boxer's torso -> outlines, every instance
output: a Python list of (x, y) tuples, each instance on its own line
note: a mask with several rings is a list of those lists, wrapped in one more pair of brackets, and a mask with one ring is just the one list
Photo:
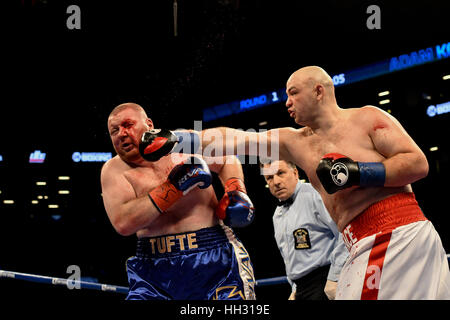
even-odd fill
[[(180, 199), (164, 213), (148, 226), (136, 232), (138, 237), (147, 237), (191, 231), (215, 225), (219, 222), (214, 214), (214, 209), (217, 203), (217, 199), (212, 186), (208, 188), (204, 189), (195, 188)], [(156, 162), (148, 163), (148, 166), (131, 167), (127, 165), (123, 173), (124, 176), (133, 188), (137, 197), (145, 196), (150, 191), (161, 184), (165, 182), (170, 172), (179, 162), (181, 158), (169, 155)], [(189, 157), (189, 155), (181, 155), (184, 159)]]
[(320, 193), (331, 216), (338, 226), (340, 231), (354, 218), (373, 203), (400, 192), (412, 192), (411, 185), (395, 188), (382, 187), (378, 188), (364, 188), (354, 187), (330, 194), (325, 191), (317, 177), (316, 170), (320, 160), (327, 153), (338, 153), (360, 162), (382, 162), (385, 158), (377, 152), (369, 134), (369, 130), (373, 130), (372, 120), (364, 114), (364, 108), (360, 109), (344, 109), (340, 114), (340, 118), (326, 130), (314, 132), (311, 128), (305, 127), (295, 132), (298, 138), (290, 140), (289, 148), (292, 158), (306, 173), (311, 183)]

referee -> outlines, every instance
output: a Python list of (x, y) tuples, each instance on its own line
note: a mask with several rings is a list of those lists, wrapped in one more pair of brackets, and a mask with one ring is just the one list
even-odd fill
[(324, 205), (319, 193), (308, 183), (300, 183), (297, 167), (292, 163), (281, 160), (261, 164), (262, 172), (272, 195), (280, 200), (273, 216), (273, 221), (276, 241), (285, 264), (287, 277), (292, 287), (292, 292), (289, 299), (302, 300), (334, 300), (340, 272), (348, 256), (348, 251), (345, 246), (342, 238)]

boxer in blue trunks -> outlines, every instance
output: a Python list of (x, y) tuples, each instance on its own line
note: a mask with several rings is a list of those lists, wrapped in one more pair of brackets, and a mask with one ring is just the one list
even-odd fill
[[(124, 236), (136, 235), (138, 239), (136, 256), (129, 258), (127, 262), (127, 270), (130, 288), (127, 299), (201, 300), (220, 299), (255, 299), (253, 268), (248, 253), (230, 227), (244, 227), (253, 221), (254, 208), (246, 193), (241, 165), (237, 157), (205, 158), (183, 154), (172, 154), (154, 162), (144, 161), (139, 152), (139, 142), (143, 133), (154, 128), (153, 123), (141, 106), (133, 103), (125, 103), (114, 108), (108, 118), (108, 130), (117, 155), (104, 164), (101, 173), (101, 183), (104, 206), (114, 230)], [(224, 196), (219, 202), (211, 185), (212, 177), (210, 170), (216, 172), (224, 187)]]

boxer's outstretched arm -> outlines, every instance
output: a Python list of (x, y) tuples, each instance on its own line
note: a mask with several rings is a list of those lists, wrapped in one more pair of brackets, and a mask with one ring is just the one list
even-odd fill
[[(142, 135), (139, 150), (142, 157), (148, 161), (157, 161), (162, 157), (172, 153), (181, 153), (200, 154), (204, 157), (220, 157), (230, 155), (244, 155), (257, 156), (274, 160), (282, 159), (289, 161), (293, 161), (291, 154), (295, 153), (297, 157), (300, 152), (298, 144), (301, 138), (299, 134), (299, 130), (291, 128), (282, 128), (259, 132), (252, 130), (246, 131), (223, 127), (219, 127), (200, 131), (189, 130), (177, 131), (172, 131), (165, 129), (153, 129), (146, 132)], [(292, 147), (292, 141), (297, 141), (296, 147)]]
[(386, 112), (374, 107), (367, 107), (364, 111), (368, 113), (369, 125), (369, 134), (377, 151), (386, 158), (383, 162), (386, 170), (385, 187), (396, 187), (408, 185), (427, 176), (429, 167), (428, 162), (425, 155), (397, 120)]
[(147, 195), (137, 198), (133, 188), (123, 175), (110, 163), (106, 163), (103, 167), (101, 173), (101, 177), (102, 195), (105, 209), (112, 225), (117, 232), (124, 236), (132, 235), (144, 227), (152, 223), (155, 219), (161, 215), (153, 203), (149, 199)]
[(245, 155), (256, 156), (267, 158), (291, 160), (286, 137), (293, 134), (295, 130), (291, 128), (274, 129), (262, 132), (255, 132), (239, 130), (225, 127), (217, 127), (219, 128), (206, 129), (198, 133), (200, 138), (203, 156)]

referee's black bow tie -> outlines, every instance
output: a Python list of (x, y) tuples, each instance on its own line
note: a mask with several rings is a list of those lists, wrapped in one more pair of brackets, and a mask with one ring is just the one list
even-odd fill
[(289, 198), (283, 201), (279, 201), (278, 206), (283, 206), (287, 207), (291, 205), (293, 203), (293, 199), (294, 198), (290, 197)]

